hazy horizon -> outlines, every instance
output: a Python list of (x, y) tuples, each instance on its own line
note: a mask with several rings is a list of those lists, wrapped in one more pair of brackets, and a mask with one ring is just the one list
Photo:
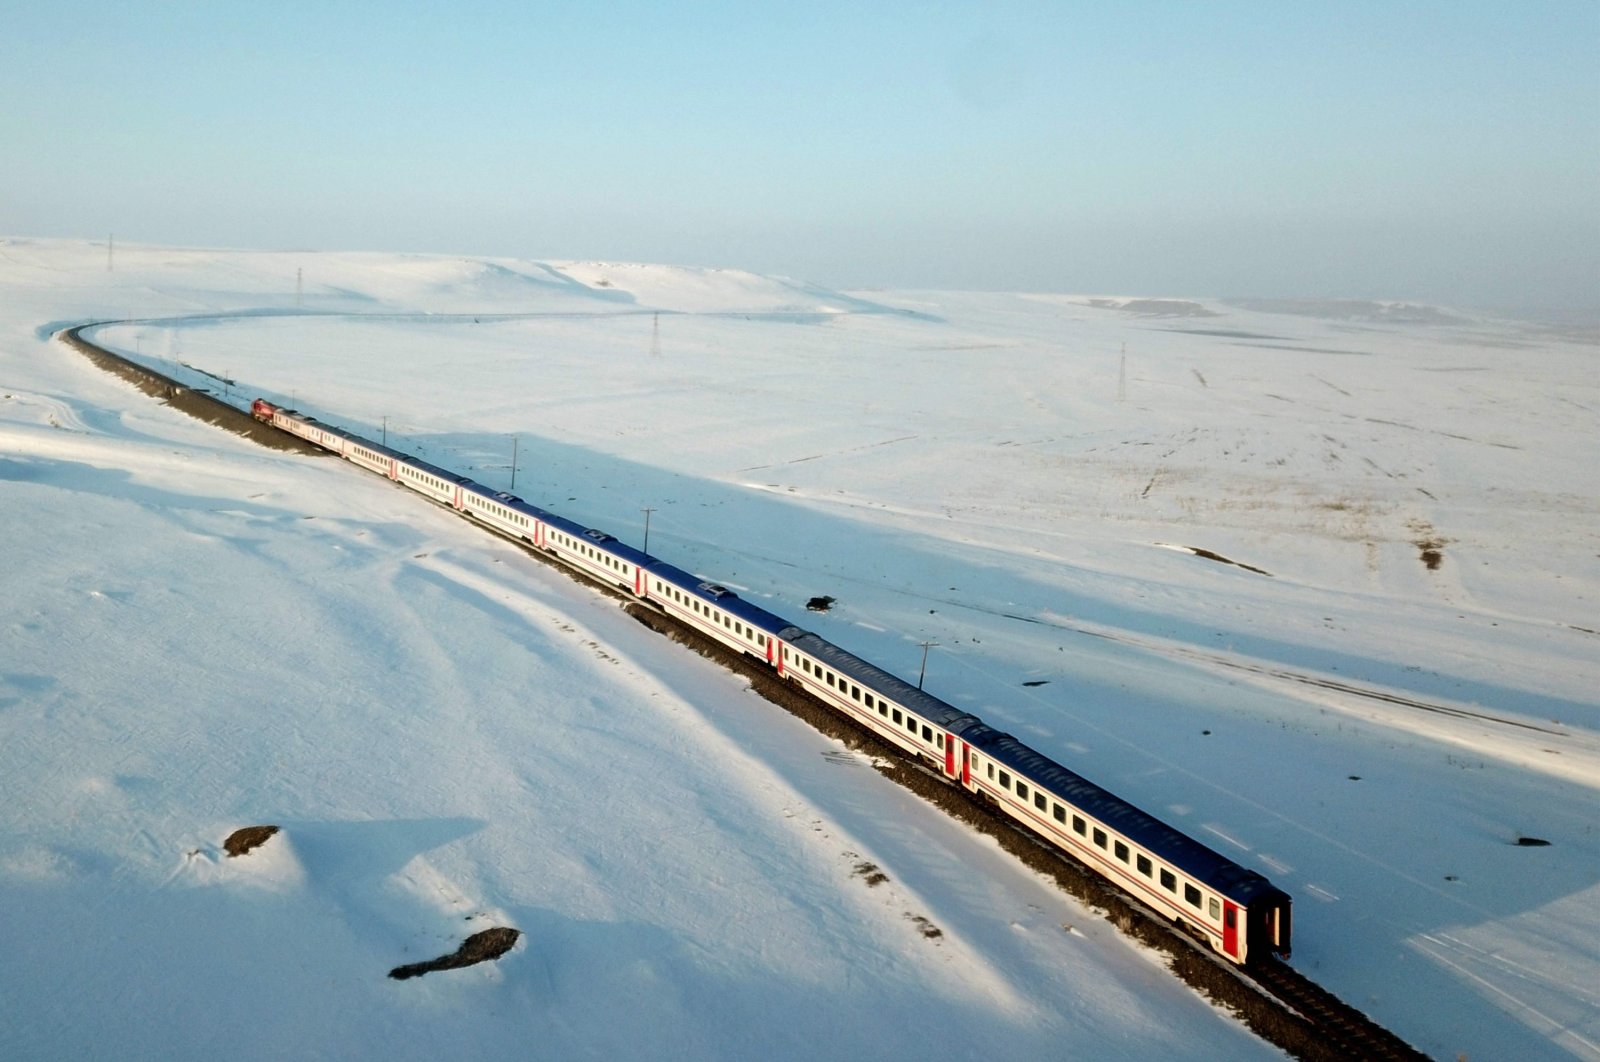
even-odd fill
[(837, 288), (927, 288), (1406, 300), (1592, 322), (1600, 309), (1600, 5), (1569, 0), (1512, 8), (1485, 3), (1295, 9), (1249, 3), (1123, 5), (1114, 10), (1031, 4), (960, 6), (933, 14), (908, 4), (757, 12), (732, 4), (593, 9), (484, 3), (386, 12), (295, 4), (266, 11), (175, 4), (153, 11), (95, 2), (14, 11), (0, 49), (7, 165), (0, 168), (0, 232), (174, 245), (396, 251), (533, 258), (667, 262), (790, 276)]

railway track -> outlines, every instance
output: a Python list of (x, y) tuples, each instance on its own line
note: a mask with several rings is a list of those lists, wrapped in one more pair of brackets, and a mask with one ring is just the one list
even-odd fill
[(1298, 972), (1276, 960), (1270, 960), (1244, 968), (1244, 973), (1269, 994), (1296, 1013), (1318, 1031), (1336, 1058), (1374, 1060), (1421, 1060), (1427, 1057), (1369, 1018)]
[(1052, 878), (1065, 891), (1100, 911), (1119, 931), (1164, 954), (1174, 975), (1232, 1012), (1262, 1038), (1304, 1062), (1350, 1062), (1354, 1060), (1426, 1060), (1426, 1056), (1358, 1010), (1287, 965), (1276, 961), (1241, 968), (1218, 959), (1211, 950), (1102, 878), (924, 764), (753, 661), (621, 593), (551, 562), (553, 566), (616, 597), (639, 622), (688, 646), (748, 679), (754, 691), (823, 732), (873, 756), (880, 774), (991, 837), (1032, 868)]
[[(879, 773), (991, 837), (1032, 868), (1052, 878), (1065, 891), (1097, 909), (1123, 933), (1165, 954), (1173, 974), (1232, 1012), (1263, 1039), (1307, 1062), (1427, 1058), (1370, 1018), (1286, 965), (1275, 961), (1239, 968), (1218, 959), (1205, 947), (1108, 882), (926, 766), (764, 667), (606, 584), (573, 569), (523, 541), (501, 535), (547, 565), (618, 600), (636, 619), (748, 678), (754, 691), (830, 736), (873, 755)], [(63, 340), (107, 371), (131, 380), (147, 392), (194, 416), (275, 447), (319, 454), (323, 452), (254, 421), (249, 414), (218, 397), (189, 387), (82, 339), (75, 327), (62, 334)]]

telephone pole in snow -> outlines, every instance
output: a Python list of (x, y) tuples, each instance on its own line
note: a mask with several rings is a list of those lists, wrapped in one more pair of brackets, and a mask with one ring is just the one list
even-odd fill
[(659, 325), (659, 312), (654, 312), (653, 317), (651, 352), (651, 358), (659, 358), (661, 353), (660, 348)]
[(1118, 403), (1126, 400), (1126, 343), (1121, 344), (1121, 353), (1119, 361), (1119, 374), (1117, 398)]
[(113, 271), (114, 234), (108, 234), (107, 272)]
[(940, 644), (936, 642), (930, 641), (921, 643), (920, 644), (923, 650), (922, 660), (917, 687), (921, 691), (925, 675), (928, 651), (931, 647), (935, 647)]
[(644, 543), (642, 548), (642, 552), (648, 555), (648, 545), (650, 522), (650, 515), (658, 509), (651, 507), (646, 507), (641, 509), (645, 516)]

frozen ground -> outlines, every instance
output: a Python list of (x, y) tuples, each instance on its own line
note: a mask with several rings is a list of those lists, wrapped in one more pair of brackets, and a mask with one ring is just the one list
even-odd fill
[[(931, 641), (927, 685), (1273, 878), (1297, 899), (1296, 964), (1437, 1058), (1600, 1058), (1600, 608), (1600, 348), (1591, 335), (1420, 307), (1045, 295), (825, 291), (747, 274), (651, 266), (118, 248), (115, 273), (90, 243), (0, 240), (0, 500), (6, 635), (0, 654), (0, 949), (0, 1055), (396, 1053), (549, 1044), (552, 1056), (814, 1057), (1008, 1054), (1145, 1058), (1272, 1055), (1074, 905), (710, 666), (645, 631), (610, 605), (405, 493), (329, 461), (269, 454), (154, 404), (47, 339), (62, 323), (118, 319), (96, 339), (217, 390), (282, 399), (506, 487), (549, 507), (640, 544), (648, 506), (651, 551), (709, 575), (907, 676)], [(381, 975), (497, 922), (528, 934), (499, 964), (396, 984)], [(245, 861), (218, 858), (227, 831), (270, 820), (286, 831)], [(839, 602), (826, 616), (800, 606), (823, 593)]]

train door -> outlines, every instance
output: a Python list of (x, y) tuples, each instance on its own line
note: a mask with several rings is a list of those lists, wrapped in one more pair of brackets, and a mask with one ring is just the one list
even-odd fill
[(1225, 954), (1237, 961), (1240, 957), (1238, 928), (1239, 918), (1239, 908), (1231, 900), (1223, 899), (1223, 949)]
[(948, 777), (953, 778), (957, 777), (957, 758), (956, 747), (957, 739), (952, 735), (947, 735), (945, 742), (945, 770)]

